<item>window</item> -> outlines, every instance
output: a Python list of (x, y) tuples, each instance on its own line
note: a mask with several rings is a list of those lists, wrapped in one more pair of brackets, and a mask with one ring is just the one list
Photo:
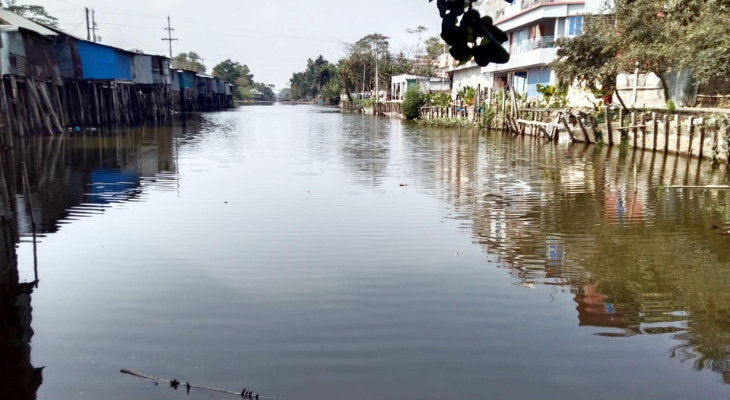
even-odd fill
[(572, 17), (569, 17), (569, 36), (574, 36), (580, 34), (580, 33), (582, 29), (582, 16), (576, 16)]
[(522, 43), (522, 42), (524, 39), (524, 30), (520, 30), (519, 32), (518, 30), (517, 40), (517, 44)]

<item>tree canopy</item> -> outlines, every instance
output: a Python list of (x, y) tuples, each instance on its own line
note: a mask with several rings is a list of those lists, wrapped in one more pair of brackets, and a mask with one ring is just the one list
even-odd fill
[(202, 62), (202, 58), (195, 52), (189, 52), (187, 53), (180, 53), (172, 59), (172, 66), (175, 68), (188, 70), (195, 71), (199, 73), (205, 73), (206, 69)]
[(697, 82), (704, 82), (715, 77), (726, 76), (730, 71), (730, 11), (730, 4), (727, 0), (719, 1), (693, 0), (684, 1), (642, 0), (615, 0), (614, 8), (606, 10), (610, 16), (584, 16), (583, 32), (574, 38), (557, 40), (558, 58), (550, 64), (559, 77), (571, 80), (575, 79), (587, 86), (605, 85), (614, 87), (616, 73), (632, 71), (636, 68), (654, 73), (662, 81), (665, 97), (669, 100), (668, 73), (673, 69), (688, 68)]
[(55, 28), (59, 28), (59, 23), (58, 19), (50, 14), (43, 6), (33, 5), (18, 5), (16, 0), (8, 0), (6, 5), (3, 5), (2, 8), (19, 15), (32, 21), (40, 23)]

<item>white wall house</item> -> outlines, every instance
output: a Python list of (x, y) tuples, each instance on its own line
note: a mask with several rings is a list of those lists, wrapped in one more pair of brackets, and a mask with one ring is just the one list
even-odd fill
[(553, 84), (556, 80), (554, 74), (546, 65), (555, 58), (557, 50), (554, 46), (554, 39), (578, 35), (582, 29), (583, 17), (587, 7), (598, 10), (603, 0), (515, 0), (511, 5), (503, 0), (481, 0), (476, 5), (482, 15), (491, 15), (495, 25), (506, 33), (510, 39), (502, 45), (510, 52), (510, 61), (505, 64), (491, 64), (481, 68), (471, 61), (463, 66), (456, 66), (456, 62), (449, 56), (444, 56), (441, 66), (452, 78), (452, 92), (456, 93), (461, 87), (481, 85), (482, 90), (489, 87), (499, 89), (507, 85), (521, 93), (527, 93), (528, 97), (538, 97), (537, 84)]

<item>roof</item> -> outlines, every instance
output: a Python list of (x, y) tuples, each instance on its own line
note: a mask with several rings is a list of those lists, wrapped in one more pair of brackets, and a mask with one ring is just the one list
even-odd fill
[(23, 28), (35, 31), (43, 35), (47, 35), (54, 36), (58, 34), (42, 25), (41, 25), (19, 15), (3, 9), (0, 9), (0, 21), (3, 21), (5, 25), (14, 25)]

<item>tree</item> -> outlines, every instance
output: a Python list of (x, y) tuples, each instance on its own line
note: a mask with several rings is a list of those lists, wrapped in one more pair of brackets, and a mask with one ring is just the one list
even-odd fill
[(284, 88), (279, 92), (278, 97), (281, 100), (290, 100), (291, 98), (291, 89), (289, 88)]
[(7, 10), (35, 22), (55, 28), (59, 28), (59, 24), (58, 19), (47, 12), (43, 6), (33, 5), (18, 5), (16, 0), (9, 0), (6, 5), (2, 7)]
[(586, 15), (583, 22), (583, 26), (581, 34), (573, 38), (559, 38), (555, 43), (558, 48), (556, 58), (548, 65), (555, 73), (559, 79), (577, 84), (581, 87), (592, 92), (597, 88), (606, 88), (609, 92), (604, 94), (610, 95), (615, 92), (617, 74), (619, 73), (617, 59), (620, 46), (620, 38), (616, 33), (612, 17), (601, 15), (590, 16)]
[(199, 55), (195, 52), (190, 52), (188, 53), (181, 53), (172, 59), (172, 64), (173, 68), (183, 69), (188, 70), (195, 71), (199, 73), (205, 73), (206, 70)]
[(444, 53), (444, 47), (445, 45), (441, 38), (437, 36), (433, 36), (426, 39), (424, 42), (426, 54), (426, 57), (430, 59), (437, 59), (440, 55)]
[(250, 68), (246, 65), (242, 65), (238, 62), (234, 62), (229, 59), (227, 59), (214, 67), (212, 71), (213, 76), (231, 83), (240, 83), (240, 79), (243, 78), (247, 86), (250, 86), (253, 81), (253, 74), (250, 73)]
[(616, 73), (633, 71), (637, 67), (642, 70), (652, 72), (660, 79), (666, 100), (670, 99), (667, 74), (670, 69), (689, 69), (696, 80), (701, 83), (713, 78), (727, 75), (730, 71), (730, 25), (726, 23), (730, 18), (730, 4), (726, 1), (713, 1), (695, 0), (668, 2), (661, 0), (615, 0), (614, 18), (605, 16), (585, 16), (583, 32), (575, 38), (558, 40), (558, 59), (549, 65), (561, 76), (568, 79), (576, 79), (585, 86), (594, 89), (598, 86), (614, 88)]
[(416, 58), (421, 56), (420, 49), (420, 44), (422, 40), (423, 33), (427, 31), (427, 27), (419, 26), (416, 28), (408, 28), (407, 33), (411, 34), (416, 42), (415, 48), (413, 54)]
[(406, 92), (401, 107), (402, 112), (404, 116), (408, 119), (413, 119), (418, 118), (420, 114), (420, 110), (426, 103), (426, 97), (424, 93), (422, 93), (418, 87), (410, 87)]

